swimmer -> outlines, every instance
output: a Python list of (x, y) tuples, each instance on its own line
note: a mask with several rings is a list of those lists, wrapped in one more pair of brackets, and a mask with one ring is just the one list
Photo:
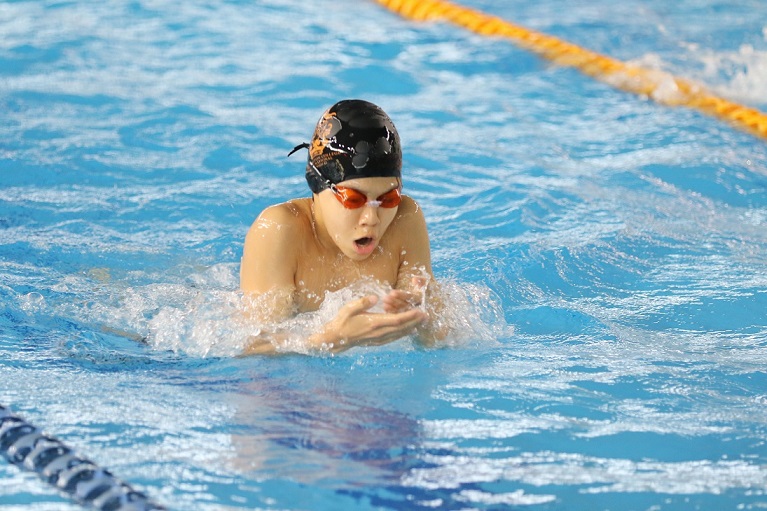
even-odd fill
[[(254, 298), (261, 306), (251, 312), (261, 324), (275, 324), (299, 313), (318, 310), (328, 292), (334, 292), (361, 281), (372, 281), (390, 290), (381, 296), (370, 294), (344, 304), (335, 317), (306, 340), (310, 349), (338, 352), (357, 346), (382, 345), (412, 334), (424, 344), (430, 344), (447, 334), (438, 332), (432, 320), (439, 307), (431, 264), (429, 239), (423, 212), (416, 202), (402, 192), (400, 140), (394, 124), (380, 107), (362, 100), (343, 100), (330, 107), (319, 120), (310, 143), (297, 146), (290, 154), (304, 148), (309, 150), (305, 176), (313, 197), (296, 199), (266, 208), (250, 227), (245, 240), (240, 275), (240, 287), (245, 296)], [(276, 332), (266, 332), (251, 337), (244, 354), (272, 353), (277, 351), (274, 342)]]

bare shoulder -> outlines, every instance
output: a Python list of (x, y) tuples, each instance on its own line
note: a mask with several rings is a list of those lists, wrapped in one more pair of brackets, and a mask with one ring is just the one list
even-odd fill
[(411, 289), (412, 277), (423, 276), (425, 272), (432, 277), (430, 246), (429, 236), (423, 210), (411, 197), (403, 196), (395, 221), (396, 227), (393, 236), (393, 244), (399, 247), (400, 264), (396, 288), (401, 289)]
[(305, 202), (309, 199), (297, 199), (270, 206), (263, 210), (254, 223), (252, 227), (261, 228), (286, 227), (299, 227), (306, 223), (309, 214)]
[(308, 206), (299, 199), (267, 207), (259, 215), (250, 227), (245, 240), (245, 249), (246, 255), (256, 251), (259, 258), (263, 259), (264, 255), (261, 251), (268, 250), (272, 254), (280, 253), (284, 255), (299, 251), (303, 245), (303, 241), (310, 231), (310, 214)]
[(391, 226), (393, 242), (400, 247), (400, 253), (405, 255), (405, 259), (413, 259), (411, 263), (416, 262), (421, 265), (428, 267), (430, 258), (429, 251), (429, 237), (423, 210), (413, 199), (407, 196), (403, 196), (395, 219)]
[(271, 244), (284, 240), (294, 242), (305, 234), (306, 229), (311, 229), (311, 221), (309, 209), (302, 201), (307, 199), (298, 199), (270, 206), (263, 210), (252, 224), (246, 236), (246, 244), (254, 242), (258, 243), (258, 240), (267, 240)]
[(308, 205), (304, 203), (307, 199), (298, 199), (265, 208), (251, 226), (245, 239), (241, 264), (241, 287), (244, 291), (263, 292), (278, 288), (293, 287), (293, 279), (299, 255), (304, 248), (307, 236), (311, 236), (310, 214)]
[(424, 214), (421, 208), (415, 200), (408, 196), (403, 195), (395, 219), (396, 228), (406, 233), (418, 233), (425, 230), (425, 221)]

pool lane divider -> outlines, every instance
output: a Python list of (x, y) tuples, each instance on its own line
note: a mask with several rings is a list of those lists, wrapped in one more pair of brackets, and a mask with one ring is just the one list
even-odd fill
[(138, 511), (165, 510), (166, 508), (151, 502), (146, 495), (137, 491), (88, 459), (79, 456), (70, 448), (55, 438), (45, 435), (36, 427), (13, 413), (0, 403), (0, 453), (11, 463), (25, 470), (36, 472), (40, 478), (72, 498), (81, 505), (91, 507), (101, 511)]
[(514, 24), (492, 15), (443, 0), (374, 0), (379, 4), (407, 19), (418, 21), (447, 21), (478, 34), (508, 39), (518, 46), (559, 65), (576, 68), (585, 74), (619, 89), (652, 99), (658, 103), (669, 106), (685, 106), (725, 121), (760, 138), (767, 139), (767, 115), (755, 109), (738, 104), (710, 93), (701, 86), (687, 80), (675, 77), (662, 71), (647, 69), (605, 56), (552, 36)]

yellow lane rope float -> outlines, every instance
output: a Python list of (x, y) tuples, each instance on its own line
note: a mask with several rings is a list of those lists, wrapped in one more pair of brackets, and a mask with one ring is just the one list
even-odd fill
[(577, 68), (583, 73), (619, 89), (647, 97), (661, 104), (672, 106), (685, 106), (724, 120), (759, 137), (767, 139), (767, 115), (759, 111), (716, 96), (696, 84), (660, 71), (646, 69), (605, 56), (552, 36), (525, 28), (488, 14), (442, 0), (374, 0), (378, 3), (403, 17), (417, 21), (444, 20), (479, 34), (510, 39), (517, 45), (557, 64)]

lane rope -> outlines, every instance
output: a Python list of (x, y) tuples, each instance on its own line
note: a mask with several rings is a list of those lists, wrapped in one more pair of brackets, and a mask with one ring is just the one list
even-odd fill
[(703, 87), (692, 82), (661, 71), (642, 68), (605, 56), (552, 36), (514, 24), (492, 15), (443, 0), (374, 0), (379, 4), (407, 19), (418, 21), (447, 21), (478, 34), (509, 39), (517, 45), (559, 65), (576, 68), (585, 74), (619, 89), (649, 98), (661, 104), (669, 106), (685, 106), (725, 121), (758, 137), (767, 139), (767, 115), (753, 108), (747, 107), (712, 94)]
[(40, 478), (68, 495), (83, 506), (89, 506), (100, 511), (140, 511), (165, 510), (166, 508), (153, 503), (142, 493), (137, 491), (88, 459), (78, 456), (73, 450), (55, 438), (45, 435), (36, 427), (13, 413), (0, 403), (0, 453), (11, 463), (23, 469), (36, 472)]

